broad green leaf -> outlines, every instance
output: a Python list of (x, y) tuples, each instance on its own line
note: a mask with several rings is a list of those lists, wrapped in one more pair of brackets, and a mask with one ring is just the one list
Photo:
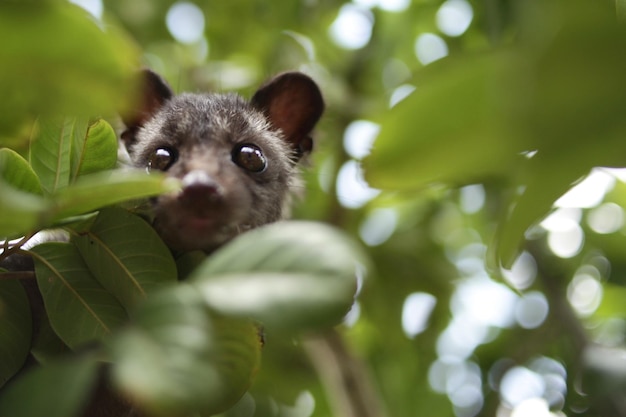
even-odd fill
[(241, 235), (213, 254), (189, 276), (189, 282), (197, 287), (211, 307), (222, 314), (254, 318), (270, 328), (297, 330), (333, 325), (339, 322), (348, 311), (353, 303), (356, 291), (359, 268), (366, 268), (367, 260), (360, 248), (346, 236), (325, 224), (310, 222), (282, 222), (259, 228)]
[(582, 161), (577, 161), (576, 152), (564, 151), (561, 162), (556, 158), (546, 160), (542, 155), (536, 155), (528, 164), (527, 175), (523, 182), (524, 186), (519, 195), (511, 199), (508, 211), (503, 218), (497, 230), (488, 261), (491, 267), (496, 268), (500, 265), (506, 268), (510, 268), (521, 251), (526, 231), (532, 225), (538, 222), (549, 213), (555, 201), (587, 173), (587, 165)]
[(531, 77), (526, 85), (529, 91), (518, 99), (527, 99), (528, 129), (529, 140), (533, 141), (539, 151), (549, 152), (551, 156), (558, 157), (559, 151), (576, 146), (592, 149), (600, 147), (604, 152), (596, 152), (595, 157), (589, 155), (588, 164), (623, 165), (624, 161), (606, 141), (621, 145), (614, 138), (619, 135), (623, 138), (626, 127), (622, 109), (626, 106), (626, 84), (622, 78), (626, 68), (626, 27), (615, 19), (615, 10), (608, 3), (573, 0), (554, 7), (547, 6), (539, 9), (555, 27), (541, 28), (532, 16), (525, 24), (527, 30), (537, 32), (526, 35), (530, 40), (524, 43), (520, 53), (522, 58), (528, 62), (527, 69)]
[(304, 331), (334, 326), (347, 314), (354, 301), (356, 283), (347, 277), (333, 274), (297, 272), (266, 272), (230, 273), (217, 276), (196, 285), (204, 296), (207, 303), (214, 309), (225, 315), (243, 317), (251, 317), (261, 322), (269, 329), (277, 330)]
[(16, 152), (7, 148), (2, 148), (0, 151), (0, 177), (9, 185), (18, 190), (34, 194), (41, 194), (42, 190), (41, 185), (37, 176), (25, 159)]
[[(622, 114), (626, 104), (626, 84), (622, 81), (626, 68), (626, 29), (615, 21), (614, 10), (600, 2), (573, 1), (568, 3), (548, 2), (528, 2), (521, 16), (531, 16), (522, 21), (521, 41), (504, 53), (500, 51), (432, 64), (419, 74), (417, 91), (393, 109), (383, 121), (381, 133), (370, 156), (364, 162), (368, 181), (378, 188), (413, 190), (435, 183), (461, 185), (496, 178), (524, 191), (513, 198), (503, 214), (492, 253), (492, 266), (509, 266), (517, 256), (527, 229), (547, 214), (555, 200), (595, 166), (624, 166), (626, 123)], [(522, 152), (533, 152), (534, 157), (522, 157)]]
[(40, 365), (47, 365), (62, 356), (66, 356), (70, 354), (71, 350), (55, 332), (50, 323), (47, 317), (41, 317), (37, 333), (32, 342), (32, 345), (30, 353)]
[(0, 132), (14, 131), (24, 123), (40, 116), (45, 118), (69, 115), (88, 117), (99, 114), (112, 114), (128, 98), (132, 76), (138, 64), (138, 54), (134, 44), (109, 25), (103, 30), (86, 11), (68, 2), (45, 1), (37, 3), (37, 8), (31, 2), (0, 2), (0, 37), (3, 41), (3, 47), (0, 51), (0, 60), (3, 64), (0, 68), (0, 95), (3, 99), (0, 105)]
[(572, 2), (560, 9), (562, 23), (555, 34), (551, 35), (548, 43), (544, 40), (526, 53), (532, 65), (528, 67), (533, 76), (533, 84), (528, 84), (533, 98), (520, 118), (528, 131), (528, 149), (535, 149), (537, 154), (525, 162), (523, 174), (512, 179), (518, 180), (523, 192), (513, 199), (497, 233), (496, 246), (497, 261), (508, 268), (518, 255), (527, 229), (547, 214), (554, 202), (595, 166), (624, 166), (626, 123), (622, 112), (626, 105), (626, 85), (623, 81), (623, 75), (626, 71), (626, 28), (616, 23), (614, 12), (600, 3), (588, 2)]
[(19, 191), (7, 184), (0, 177), (0, 236), (14, 237), (40, 228), (76, 221), (67, 217), (77, 216), (94, 211), (102, 207), (126, 201), (155, 195), (165, 192), (178, 189), (179, 185), (177, 181), (154, 175), (149, 176), (141, 172), (117, 170), (92, 174), (81, 177), (76, 183), (62, 190), (48, 199), (44, 199), (36, 195)]
[(96, 173), (80, 177), (74, 184), (60, 191), (53, 197), (56, 207), (54, 214), (54, 219), (59, 220), (66, 217), (80, 215), (107, 206), (133, 199), (143, 198), (156, 195), (179, 188), (177, 181), (156, 175), (147, 175), (143, 172), (135, 171), (115, 170)]
[(460, 184), (476, 182), (490, 175), (506, 173), (521, 160), (517, 154), (526, 148), (514, 129), (509, 127), (512, 123), (511, 113), (516, 107), (515, 99), (522, 79), (517, 84), (511, 83), (516, 68), (520, 63), (517, 56), (511, 51), (501, 51), (496, 53), (446, 60), (428, 67), (420, 74), (418, 87), (410, 96), (399, 103), (383, 117), (381, 131), (375, 142), (372, 152), (364, 161), (367, 182), (376, 188), (395, 189), (416, 189), (435, 183)]
[(39, 119), (35, 127), (29, 150), (29, 161), (34, 171), (40, 179), (43, 190), (49, 195), (68, 186), (70, 178), (70, 155), (73, 135), (84, 135), (85, 126), (79, 123), (74, 119)]
[(58, 242), (48, 242), (32, 248), (38, 284), (51, 325), (60, 338), (71, 348), (77, 348), (89, 341), (100, 340), (104, 339), (128, 319), (125, 311), (117, 300), (98, 283), (83, 260), (77, 248), (70, 243)]
[(212, 314), (213, 334), (215, 350), (213, 360), (220, 379), (222, 394), (215, 398), (210, 407), (203, 407), (204, 415), (222, 412), (236, 404), (251, 386), (260, 366), (263, 343), (262, 328), (256, 323), (248, 319), (240, 319)]
[(116, 164), (117, 160), (118, 141), (116, 133), (109, 123), (102, 119), (98, 119), (87, 127), (86, 131), (86, 135), (82, 137), (75, 135), (73, 139), (71, 169), (72, 167), (71, 180), (73, 183), (78, 176), (114, 168)]
[(36, 416), (57, 417), (76, 416), (85, 405), (88, 394), (95, 385), (97, 377), (98, 363), (90, 357), (68, 359), (52, 363), (46, 366), (33, 368), (0, 394), (0, 415), (15, 417), (32, 417)]
[(36, 195), (19, 191), (8, 185), (0, 177), (0, 219), (0, 238), (5, 238), (17, 237), (44, 225), (46, 214), (50, 207), (49, 202)]
[(261, 345), (257, 328), (251, 321), (212, 316), (196, 289), (185, 284), (174, 287), (154, 294), (139, 306), (133, 318), (134, 327), (123, 333), (114, 346), (114, 358), (113, 378), (122, 391), (136, 400), (141, 406), (157, 416), (184, 415), (194, 412), (210, 415), (223, 411), (236, 403), (249, 387), (259, 365)]
[(85, 232), (87, 232), (97, 217), (98, 213), (99, 212), (95, 211), (86, 214), (77, 216), (69, 217), (64, 218), (58, 221), (54, 222), (54, 228), (62, 228), (73, 231), (79, 234)]
[(89, 231), (77, 236), (73, 239), (85, 261), (99, 282), (128, 309), (134, 306), (149, 293), (165, 286), (171, 285), (177, 281), (176, 265), (170, 252), (153, 228), (141, 218), (125, 210), (117, 208), (109, 208), (101, 211)]
[(0, 386), (1, 387), (22, 367), (28, 355), (30, 348), (32, 333), (32, 320), (29, 302), (23, 287), (17, 280), (3, 279), (0, 272)]
[(616, 8), (618, 17), (622, 20), (622, 23), (626, 17), (626, 0), (616, 0)]

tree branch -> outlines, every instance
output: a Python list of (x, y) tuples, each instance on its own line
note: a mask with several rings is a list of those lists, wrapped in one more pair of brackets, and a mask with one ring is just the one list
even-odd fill
[(6, 272), (0, 273), (0, 281), (3, 280), (34, 280), (36, 277), (34, 271), (9, 271), (11, 272)]
[(365, 364), (349, 352), (340, 334), (335, 329), (323, 334), (312, 336), (304, 341), (304, 346), (322, 381), (334, 415), (338, 417), (386, 417), (387, 414), (372, 383), (372, 379), (366, 369)]

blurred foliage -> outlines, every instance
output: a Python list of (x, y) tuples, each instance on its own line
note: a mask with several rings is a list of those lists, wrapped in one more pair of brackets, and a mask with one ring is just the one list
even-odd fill
[[(338, 330), (341, 343), (332, 344), (333, 335), (298, 337), (279, 326), (293, 327), (289, 319), (309, 321), (306, 313), (317, 306), (336, 315), (333, 297), (319, 297), (309, 276), (327, 267), (314, 264), (334, 252), (300, 235), (301, 270), (289, 272), (301, 288), (301, 315), (280, 319), (281, 299), (266, 291), (273, 307), (260, 311), (242, 303), (212, 301), (222, 314), (251, 315), (279, 324), (267, 330), (260, 369), (248, 394), (224, 416), (350, 416), (344, 403), (365, 403), (371, 416), (534, 416), (538, 415), (625, 416), (626, 255), (626, 227), (623, 221), (626, 192), (622, 171), (592, 168), (625, 166), (626, 44), (623, 1), (546, 0), (280, 1), (195, 1), (206, 23), (200, 39), (187, 43), (176, 41), (165, 24), (174, 1), (108, 0), (100, 20), (51, 0), (36, 9), (11, 1), (0, 3), (0, 62), (0, 91), (5, 99), (0, 114), (0, 144), (14, 149), (0, 151), (0, 229), (12, 237), (65, 222), (67, 218), (173, 186), (152, 180), (150, 191), (140, 178), (104, 178), (99, 171), (111, 167), (100, 159), (80, 156), (109, 152), (102, 119), (81, 122), (80, 117), (105, 117), (115, 126), (114, 114), (131, 87), (130, 74), (141, 62), (163, 75), (177, 91), (237, 91), (247, 97), (271, 74), (290, 69), (304, 70), (320, 83), (328, 109), (316, 133), (316, 149), (306, 173), (306, 197), (295, 207), (295, 218), (326, 222), (367, 243), (372, 277), (361, 287), (357, 303)], [(260, 265), (247, 257), (255, 243), (243, 240), (203, 267), (210, 271), (239, 257), (248, 261), (230, 282), (219, 280), (160, 294), (140, 308), (137, 326), (115, 339), (113, 352), (123, 357), (117, 375), (127, 390), (141, 396), (151, 373), (130, 379), (136, 362), (154, 363), (178, 341), (161, 333), (149, 317), (173, 310), (172, 329), (187, 325), (211, 327), (212, 319), (203, 314), (197, 288), (261, 285), (263, 273), (253, 273)], [(342, 169), (355, 158), (342, 140), (355, 120), (370, 120), (381, 126), (372, 151), (363, 161), (365, 179), (383, 192), (360, 204), (355, 196), (338, 194)], [(71, 124), (78, 136), (47, 135), (64, 152), (48, 153), (41, 164), (28, 156), (30, 140), (58, 121)], [(341, 47), (333, 36), (332, 26), (351, 9), (368, 22), (345, 33), (365, 30), (366, 42), (355, 48)], [(457, 35), (446, 34), (440, 22), (443, 7), (457, 4), (472, 10), (470, 26)], [(179, 364), (158, 364), (174, 377), (148, 393), (165, 408), (181, 372), (193, 382), (196, 370)], [(446, 45), (446, 57), (426, 64), (416, 56), (417, 39), (425, 33), (437, 35)], [(587, 199), (569, 204), (559, 197), (601, 173), (610, 180), (587, 187)], [(234, 354), (254, 369), (257, 351), (234, 347)], [(89, 360), (73, 363), (80, 378), (93, 379)], [(20, 302), (2, 302), (3, 317), (19, 316)], [(566, 254), (554, 248), (557, 237), (580, 244)], [(204, 352), (187, 345), (179, 347), (208, 367)], [(7, 339), (23, 345), (25, 337), (0, 325)], [(336, 370), (359, 377), (347, 390)], [(414, 294), (428, 295), (414, 311), (408, 302)], [(22, 361), (23, 347), (0, 351)], [(91, 230), (93, 218), (83, 219), (72, 227)], [(343, 281), (322, 287), (332, 292), (345, 291)], [(422, 327), (409, 332), (409, 318), (422, 319)], [(49, 162), (62, 160), (66, 171), (50, 170)], [(0, 280), (0, 296), (17, 290)], [(192, 410), (196, 396), (177, 398)], [(0, 367), (0, 382), (16, 370)], [(286, 237), (275, 249), (299, 240)], [(413, 91), (396, 105), (399, 92)], [(337, 272), (347, 265), (330, 261)], [(266, 283), (282, 289), (278, 279)], [(367, 146), (365, 136), (355, 140)]]

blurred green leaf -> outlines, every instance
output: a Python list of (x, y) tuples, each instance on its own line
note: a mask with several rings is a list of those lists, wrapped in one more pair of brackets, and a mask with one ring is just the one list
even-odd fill
[(345, 235), (327, 225), (311, 222), (283, 222), (259, 228), (241, 235), (214, 253), (190, 276), (189, 281), (199, 289), (210, 306), (220, 313), (231, 316), (251, 317), (269, 327), (303, 331), (308, 329), (337, 324), (349, 310), (353, 302), (357, 287), (357, 274), (368, 266), (367, 258), (359, 247)]
[(7, 184), (0, 178), (0, 212), (0, 236), (11, 237), (16, 237), (41, 228), (49, 227), (54, 223), (62, 222), (68, 217), (82, 215), (106, 206), (130, 200), (156, 195), (179, 188), (178, 182), (158, 175), (149, 176), (141, 172), (116, 170), (95, 173), (80, 177), (76, 183), (63, 189), (48, 198), (42, 198), (36, 195), (19, 191)]
[(18, 190), (34, 194), (42, 194), (42, 189), (39, 179), (26, 160), (16, 152), (8, 148), (2, 148), (0, 151), (0, 177), (9, 185)]
[(138, 307), (133, 318), (134, 327), (123, 333), (116, 341), (113, 352), (115, 364), (113, 371), (114, 380), (123, 392), (135, 399), (144, 408), (158, 416), (195, 412), (200, 412), (204, 415), (212, 415), (231, 407), (247, 390), (259, 365), (260, 346), (258, 330), (250, 321), (212, 316), (195, 288), (183, 284), (152, 295)]
[(47, 317), (42, 317), (39, 321), (39, 325), (37, 334), (32, 341), (31, 354), (39, 364), (44, 366), (56, 360), (63, 355), (68, 355), (72, 352), (70, 349), (57, 334), (52, 327)]
[(519, 255), (527, 229), (547, 215), (556, 200), (587, 174), (590, 167), (583, 163), (578, 165), (576, 161), (580, 158), (578, 151), (570, 151), (563, 149), (562, 158), (553, 158), (549, 160), (538, 154), (529, 162), (520, 192), (509, 201), (509, 211), (501, 218), (499, 226), (490, 248), (490, 256), (487, 260), (492, 268), (496, 268), (500, 265), (510, 268)]
[(68, 2), (47, 1), (38, 3), (36, 8), (29, 2), (0, 2), (0, 37), (3, 41), (3, 47), (0, 51), (0, 60), (3, 64), (0, 70), (0, 94), (3, 98), (0, 108), (0, 132), (13, 132), (22, 124), (39, 116), (46, 118), (70, 115), (88, 117), (99, 114), (113, 113), (127, 99), (134, 68), (138, 65), (138, 54), (133, 44), (112, 27), (106, 27), (106, 32), (82, 9)]
[(431, 65), (419, 73), (417, 90), (383, 116), (381, 132), (375, 142), (372, 152), (363, 162), (368, 183), (377, 188), (402, 190), (420, 188), (434, 183), (461, 184), (477, 182), (490, 175), (502, 175), (511, 172), (511, 168), (521, 161), (518, 153), (525, 149), (522, 139), (514, 129), (510, 129), (511, 117), (509, 113), (516, 105), (518, 84), (511, 83), (513, 74), (520, 62), (518, 57), (512, 51), (501, 51), (497, 53), (468, 56), (461, 59), (448, 59)]
[(177, 181), (169, 179), (159, 175), (147, 175), (143, 172), (124, 170), (116, 170), (95, 173), (80, 177), (74, 184), (60, 191), (53, 197), (55, 205), (54, 219), (59, 220), (66, 217), (84, 214), (102, 207), (119, 203), (129, 200), (147, 197), (178, 189), (179, 185)]
[(347, 278), (335, 275), (329, 275), (280, 271), (280, 272), (265, 272), (231, 273), (217, 276), (198, 285), (211, 307), (224, 314), (242, 317), (252, 317), (261, 322), (270, 329), (287, 329), (291, 331), (303, 331), (337, 325), (348, 312), (354, 300), (356, 285), (354, 281), (346, 283)]
[[(502, 217), (492, 253), (497, 257), (490, 262), (510, 267), (517, 256), (526, 230), (547, 214), (554, 202), (594, 166), (623, 166), (623, 155), (626, 151), (626, 124), (621, 111), (626, 105), (626, 84), (623, 79), (626, 68), (626, 29), (615, 21), (614, 10), (599, 2), (574, 1), (566, 4), (558, 2), (530, 2), (522, 7), (525, 12), (519, 44), (508, 50), (447, 60), (430, 65), (418, 74), (418, 88), (413, 94), (393, 108), (383, 120), (381, 133), (370, 156), (365, 159), (366, 178), (374, 187), (408, 190), (439, 183), (461, 185), (484, 181), (492, 177), (504, 179), (522, 192), (514, 196)], [(532, 152), (524, 159), (523, 152)]]
[(128, 319), (125, 311), (117, 300), (98, 283), (83, 260), (77, 248), (70, 243), (54, 242), (47, 242), (32, 248), (38, 286), (42, 295), (50, 323), (61, 339), (71, 348), (77, 348), (89, 341), (103, 340)]
[[(531, 148), (548, 153), (551, 158), (558, 157), (560, 152), (570, 149), (574, 146), (583, 146), (585, 151), (578, 147), (579, 157), (589, 165), (623, 165), (623, 158), (615, 154), (612, 144), (620, 147), (626, 127), (626, 123), (620, 110), (626, 103), (626, 83), (622, 77), (626, 68), (626, 27), (616, 20), (614, 8), (607, 3), (576, 0), (568, 2), (548, 2), (529, 13), (524, 25), (529, 33), (525, 35), (526, 42), (522, 43), (522, 57), (528, 64), (529, 77), (524, 85), (527, 89), (518, 100), (525, 100), (526, 111), (520, 115), (528, 127), (529, 140), (535, 145)], [(586, 151), (593, 152), (582, 158)], [(528, 119), (523, 118), (527, 113)]]
[(76, 245), (89, 268), (101, 285), (117, 298), (126, 309), (133, 307), (149, 293), (165, 286), (174, 284), (177, 279), (176, 265), (169, 250), (151, 226), (144, 220), (125, 210), (117, 208), (102, 209), (88, 232), (73, 237), (73, 241)]
[(117, 135), (109, 123), (102, 119), (98, 119), (87, 127), (85, 136), (81, 137), (77, 135), (73, 136), (72, 151), (72, 166), (71, 181), (74, 182), (78, 176), (84, 175), (100, 171), (112, 169), (115, 167), (117, 161), (118, 141)]
[(4, 385), (23, 365), (28, 355), (30, 348), (32, 333), (32, 320), (31, 313), (27, 297), (23, 287), (17, 279), (2, 279), (0, 269), (0, 359), (0, 387)]
[[(521, 175), (512, 178), (524, 187), (521, 194), (513, 198), (506, 215), (502, 220), (496, 241), (497, 260), (508, 268), (517, 258), (527, 228), (546, 215), (554, 202), (595, 166), (624, 166), (626, 124), (621, 109), (626, 107), (626, 83), (623, 78), (626, 68), (626, 28), (616, 22), (614, 11), (603, 3), (576, 1), (558, 8), (548, 7), (542, 10), (544, 19), (550, 18), (561, 23), (556, 30), (551, 26), (552, 34), (544, 39), (535, 39), (539, 33), (528, 35), (534, 39), (525, 52), (533, 82), (525, 84), (529, 89), (519, 100), (528, 100), (526, 110), (520, 113), (520, 122), (527, 127), (528, 149), (538, 150), (537, 154), (527, 162)], [(528, 27), (532, 27), (532, 22), (527, 22)]]
[(626, 16), (626, 1), (624, 0), (616, 0), (616, 8), (618, 17), (620, 17), (623, 21)]
[(87, 394), (94, 386), (97, 375), (97, 362), (88, 357), (68, 359), (52, 363), (44, 367), (35, 367), (0, 393), (0, 415), (15, 417), (32, 417), (36, 416), (57, 417), (77, 416), (88, 398)]
[(44, 220), (47, 212), (50, 208), (49, 202), (36, 195), (19, 191), (8, 185), (0, 178), (0, 213), (0, 237), (5, 237), (10, 238), (19, 236), (36, 229), (46, 222)]

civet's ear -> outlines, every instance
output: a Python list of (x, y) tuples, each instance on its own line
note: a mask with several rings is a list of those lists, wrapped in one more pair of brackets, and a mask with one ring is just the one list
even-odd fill
[(251, 104), (265, 114), (274, 128), (281, 130), (285, 139), (298, 159), (303, 155), (311, 151), (313, 143), (310, 134), (323, 113), (324, 103), (320, 90), (315, 82), (309, 77), (299, 72), (286, 72), (275, 77), (261, 87), (254, 95), (251, 100)]
[(135, 141), (135, 137), (138, 130), (150, 119), (155, 115), (165, 102), (174, 95), (172, 90), (166, 82), (158, 75), (149, 69), (144, 69), (139, 74), (139, 87), (138, 91), (139, 97), (135, 98), (136, 107), (128, 111), (121, 115), (123, 121), (126, 127), (126, 129), (121, 136), (128, 150)]

